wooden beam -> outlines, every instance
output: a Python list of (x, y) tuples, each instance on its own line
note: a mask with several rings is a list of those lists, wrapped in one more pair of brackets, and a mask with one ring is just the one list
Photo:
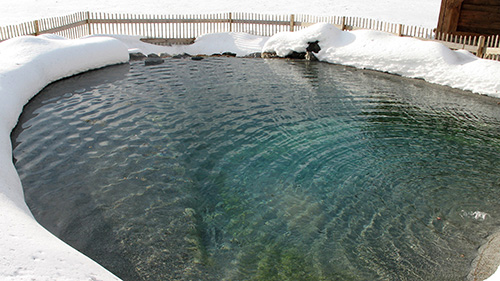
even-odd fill
[(43, 30), (39, 30), (38, 34), (35, 35), (37, 35), (41, 34), (54, 33), (61, 31), (68, 30), (68, 29), (80, 26), (87, 24), (87, 22), (86, 20), (82, 20), (71, 24), (65, 25), (59, 27)]
[(486, 55), (500, 55), (500, 48), (487, 48), (485, 54)]
[(439, 18), (438, 24), (437, 31), (447, 33), (453, 33), (457, 31), (458, 22), (460, 15), (461, 8), (464, 0), (442, 0)]

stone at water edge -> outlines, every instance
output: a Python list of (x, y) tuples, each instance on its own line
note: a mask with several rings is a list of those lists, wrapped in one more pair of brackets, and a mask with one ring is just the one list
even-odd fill
[(157, 55), (155, 54), (149, 54), (145, 61), (145, 64), (146, 66), (157, 65), (164, 63), (164, 60)]
[(146, 55), (140, 52), (136, 52), (134, 53), (129, 53), (129, 59), (132, 61), (140, 60), (144, 60), (146, 57)]

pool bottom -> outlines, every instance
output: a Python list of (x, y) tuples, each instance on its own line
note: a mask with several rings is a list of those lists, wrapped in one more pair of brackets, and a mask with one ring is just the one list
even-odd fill
[[(412, 80), (337, 66), (287, 61), (246, 60), (210, 58), (202, 61), (170, 60), (164, 65), (146, 68), (139, 64), (79, 76), (47, 88), (60, 93), (39, 95), (41, 107), (31, 110), (34, 116), (24, 119), (15, 152), (28, 203), (38, 220), (48, 229), (126, 280), (393, 280), (456, 280), (465, 278), (477, 253), (476, 249), (497, 227), (492, 219), (497, 215), (496, 189), (499, 185), (498, 172), (492, 164), (498, 155), (498, 107), (490, 100)], [(484, 221), (469, 215), (478, 210), (489, 214)], [(102, 80), (90, 85), (84, 85), (90, 79)]]

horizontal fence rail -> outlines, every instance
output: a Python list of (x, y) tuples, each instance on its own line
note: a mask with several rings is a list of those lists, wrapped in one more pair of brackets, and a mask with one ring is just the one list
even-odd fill
[(288, 31), (297, 31), (320, 22), (330, 23), (343, 30), (351, 30), (366, 29), (392, 33), (397, 35), (441, 42), (452, 49), (463, 49), (471, 52), (479, 57), (496, 60), (500, 60), (500, 44), (499, 35), (489, 36), (460, 36), (442, 33), (436, 33), (434, 29), (391, 23), (370, 19), (356, 17), (334, 16), (290, 15), (274, 15), (250, 13), (224, 13), (197, 15), (157, 15), (117, 14), (86, 12), (79, 12), (70, 15), (43, 19), (10, 26), (0, 27), (0, 42), (12, 38), (25, 35), (56, 34), (72, 39), (95, 34), (110, 34), (139, 36), (147, 42), (152, 42), (156, 44), (179, 44), (190, 42), (203, 34), (225, 32), (242, 32), (260, 36), (271, 36), (279, 32)]

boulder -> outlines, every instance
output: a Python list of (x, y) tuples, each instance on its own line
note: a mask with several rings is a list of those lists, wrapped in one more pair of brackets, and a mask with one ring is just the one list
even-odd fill
[(261, 58), (262, 56), (263, 55), (259, 52), (255, 52), (257, 53), (253, 53), (243, 56), (243, 58)]
[(292, 59), (305, 59), (306, 53), (307, 52), (299, 52), (293, 51), (293, 52), (285, 56), (285, 58)]
[(236, 57), (237, 55), (237, 54), (230, 52), (226, 52), (222, 53), (222, 56), (231, 57)]
[(308, 52), (318, 53), (321, 49), (321, 48), (318, 43), (319, 43), (319, 41), (316, 41), (312, 42), (308, 42), (308, 47), (306, 49), (307, 53)]
[(145, 61), (145, 64), (146, 66), (157, 65), (164, 63), (164, 60), (161, 58), (156, 54), (149, 54)]
[(192, 56), (190, 54), (184, 53), (182, 54), (180, 54), (172, 56), (172, 58), (177, 59), (191, 58)]
[(129, 58), (131, 61), (144, 60), (146, 57), (147, 56), (140, 52), (137, 52), (133, 53), (129, 53)]
[(261, 58), (279, 58), (279, 56), (274, 52), (264, 52), (261, 54)]

